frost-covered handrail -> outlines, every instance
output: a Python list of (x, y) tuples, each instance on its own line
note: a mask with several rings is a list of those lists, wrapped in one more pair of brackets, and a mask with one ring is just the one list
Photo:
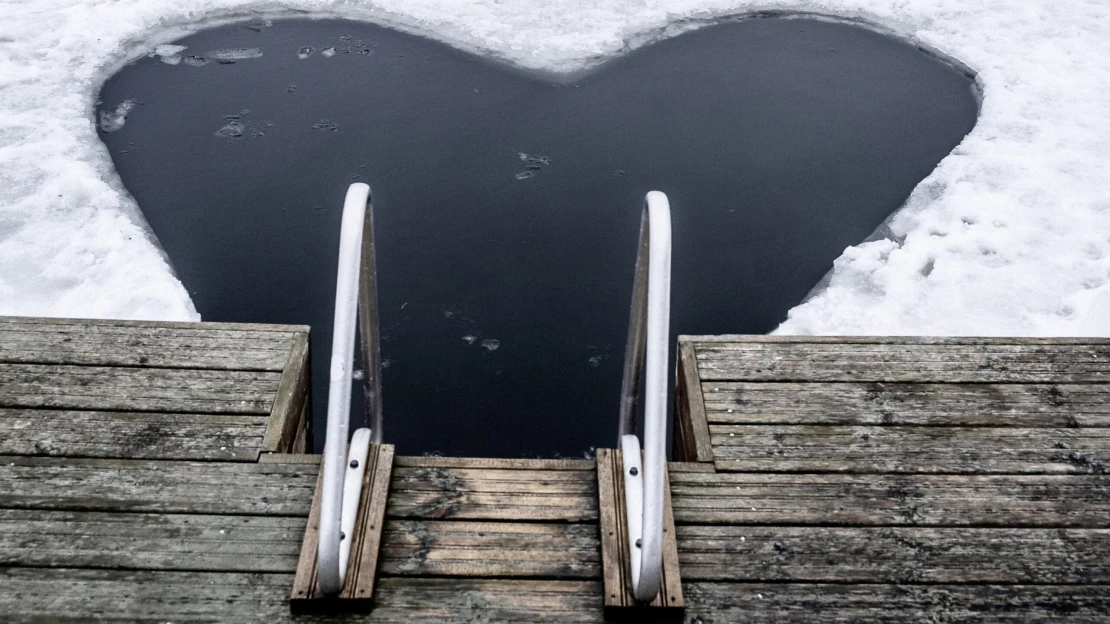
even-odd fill
[[(317, 572), (318, 585), (325, 594), (336, 595), (343, 586), (353, 531), (369, 445), (381, 441), (380, 365), (372, 204), (369, 185), (357, 182), (349, 187), (344, 204), (341, 229), (331, 359), (329, 373), (329, 390), (321, 499)], [(354, 374), (354, 347), (356, 315), (359, 319), (364, 370), (365, 417), (373, 428), (359, 428), (347, 448), (351, 387)]]
[[(650, 602), (658, 594), (662, 573), (662, 548), (667, 397), (671, 260), (671, 227), (669, 201), (664, 192), (652, 191), (646, 195), (642, 220), (623, 376), (620, 412), (619, 437), (623, 460), (623, 474), (634, 596), (640, 602)], [(642, 461), (639, 440), (635, 434), (637, 410), (641, 384), (645, 383), (644, 451)]]

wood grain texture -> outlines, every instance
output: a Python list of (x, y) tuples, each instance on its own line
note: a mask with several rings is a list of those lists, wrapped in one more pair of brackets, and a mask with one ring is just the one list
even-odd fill
[(475, 458), (461, 457), (423, 456), (398, 456), (395, 461), (396, 467), (427, 468), (452, 468), (491, 469), (533, 471), (592, 471), (595, 466), (594, 460), (580, 459)]
[(1095, 585), (889, 585), (882, 584), (733, 583), (692, 582), (685, 585), (688, 601), (689, 622), (717, 623), (738, 622), (749, 624), (795, 623), (800, 624), (843, 624), (847, 622), (869, 622), (900, 623), (941, 622), (1015, 624), (1050, 622), (1089, 623), (1110, 621), (1110, 587)]
[(382, 575), (524, 578), (531, 577), (600, 579), (598, 529), (596, 525), (537, 522), (491, 522), (412, 520), (392, 520), (387, 523), (383, 537), (381, 571)]
[(54, 511), (0, 509), (0, 566), (34, 566), (158, 570), (290, 572), (295, 568), (305, 522), (303, 518), (263, 516)]
[(393, 444), (371, 445), (370, 462), (364, 474), (357, 520), (353, 537), (352, 548), (347, 574), (348, 578), (339, 598), (343, 600), (359, 600), (372, 601), (380, 564), (382, 536), (385, 529), (385, 512), (388, 502), (395, 451)]
[(1110, 379), (1110, 340), (1076, 343), (1041, 341), (1026, 343), (987, 342), (976, 344), (913, 341), (880, 343), (792, 342), (707, 342), (695, 343), (701, 381), (917, 382), (966, 383), (1107, 383)]
[(868, 583), (1011, 583), (1034, 584), (1110, 584), (1110, 529), (943, 528), (732, 526), (679, 526), (678, 530), (679, 556), (684, 579), (691, 580), (855, 582)]
[(879, 525), (956, 526), (1075, 527), (1110, 528), (1110, 475), (897, 475), (696, 473), (670, 471), (670, 479), (675, 520), (681, 524)]
[(265, 450), (271, 452), (289, 452), (294, 450), (301, 427), (310, 427), (311, 420), (306, 411), (309, 404), (310, 380), (310, 349), (309, 334), (305, 333), (295, 334), (284, 365), (271, 410), (267, 429), (263, 442)]
[(413, 467), (410, 458), (399, 458), (394, 473), (387, 515), (392, 518), (441, 519), (555, 521), (581, 522), (597, 520), (597, 488), (593, 462), (588, 463), (590, 469), (528, 469), (449, 467)]
[(602, 619), (599, 603), (600, 582), (590, 581), (389, 578), (380, 580), (376, 605), (371, 615), (331, 615), (319, 618), (291, 615), (286, 597), (292, 574), (215, 573), (54, 569), (0, 568), (0, 607), (7, 623), (100, 622), (106, 621), (160, 623), (264, 622), (268, 623), (325, 622), (333, 623), (364, 622), (407, 624), (423, 622), (440, 624), (511, 623), (600, 623)]
[(365, 613), (373, 606), (375, 584), (378, 574), (380, 545), (384, 524), (383, 520), (394, 457), (394, 446), (384, 445), (370, 445), (361, 491), (354, 531), (349, 537), (352, 541), (344, 583), (337, 596), (328, 596), (321, 591), (317, 579), (323, 472), (317, 481), (311, 509), (304, 531), (289, 600), (290, 611), (295, 614)]
[(666, 475), (664, 481), (663, 569), (659, 591), (654, 600), (646, 604), (640, 603), (634, 598), (623, 480), (623, 463), (619, 449), (597, 449), (598, 470), (597, 475), (601, 517), (599, 529), (601, 538), (604, 595), (603, 600), (606, 619), (642, 621), (647, 620), (681, 620), (684, 613), (684, 603), (679, 566), (680, 560), (675, 540), (676, 530), (671, 510), (670, 491)]
[(159, 332), (135, 331), (124, 334), (118, 333), (31, 332), (6, 330), (0, 327), (0, 362), (132, 367), (183, 368), (234, 370), (281, 371), (294, 333), (267, 333), (259, 337), (245, 337), (232, 332), (211, 336), (183, 336)]
[(814, 382), (810, 383), (713, 381), (701, 385), (710, 424), (927, 425), (931, 426), (1096, 427), (1110, 427), (1110, 403), (1106, 386), (1090, 384), (999, 384)]
[(267, 417), (255, 415), (202, 414), (31, 409), (0, 409), (0, 455), (153, 459), (173, 459), (255, 461), (263, 448), (263, 439), (268, 423)]
[(270, 414), (281, 373), (252, 371), (233, 371), (25, 364), (0, 364), (0, 407), (204, 413)]
[(706, 410), (695, 352), (694, 344), (684, 340), (680, 336), (678, 344), (675, 397), (673, 459), (677, 461), (698, 462), (713, 462), (713, 451), (708, 428)]
[(181, 513), (283, 515), (307, 517), (319, 466), (305, 463), (242, 463), (59, 458), (4, 456), (0, 458), (0, 508)]
[(851, 426), (796, 425), (711, 425), (710, 430), (715, 450), (715, 464), (719, 470), (757, 472), (775, 471), (798, 472), (1005, 474), (1104, 474), (1110, 467), (1110, 428), (1067, 428), (1063, 429), (995, 427)]
[[(993, 622), (1011, 624), (1034, 622), (1102, 622), (1110, 618), (1110, 587), (1095, 585), (913, 585), (689, 582), (684, 585), (690, 622), (719, 623), (728, 622), (830, 624), (861, 621), (904, 622)], [(153, 623), (269, 622), (366, 622), (367, 616), (330, 616), (325, 620), (290, 615), (285, 597), (293, 575), (287, 574), (215, 573), (57, 569), (0, 568), (0, 610), (12, 624), (52, 622), (85, 622), (120, 621)], [(372, 621), (390, 624), (438, 623), (451, 624), (498, 623), (601, 623), (601, 583), (593, 581), (395, 578), (380, 579)]]

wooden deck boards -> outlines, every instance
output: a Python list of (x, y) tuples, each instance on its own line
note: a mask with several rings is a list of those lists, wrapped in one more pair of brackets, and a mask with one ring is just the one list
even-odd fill
[(1110, 621), (1108, 558), (1110, 547), (1110, 340), (718, 336), (680, 338), (679, 397), (675, 457), (713, 467), (711, 472), (673, 471), (671, 478), (681, 566), (691, 608), (731, 621), (1043, 621), (1047, 620)]
[[(395, 457), (371, 613), (361, 616), (291, 616), (289, 598), (319, 469), (315, 456), (297, 455), (306, 443), (307, 336), (305, 327), (0, 318), (0, 620), (16, 622), (601, 622), (604, 602), (595, 461)], [(873, 621), (1110, 622), (1110, 340), (698, 337), (681, 341), (674, 463), (670, 464), (670, 488), (687, 623)]]

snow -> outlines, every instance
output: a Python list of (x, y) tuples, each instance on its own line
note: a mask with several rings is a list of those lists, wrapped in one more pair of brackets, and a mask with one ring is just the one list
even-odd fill
[[(720, 19), (769, 10), (812, 13), (867, 23), (911, 40), (974, 71), (984, 98), (978, 125), (870, 240), (846, 249), (822, 284), (777, 331), (786, 333), (1110, 335), (1110, 6), (1103, 0), (772, 0), (392, 0), (327, 2), (322, 0), (26, 0), (0, 4), (0, 314), (168, 319), (197, 319), (196, 311), (120, 181), (97, 135), (93, 101), (100, 85), (121, 63), (150, 53), (171, 64), (192, 58), (168, 43), (217, 19), (270, 19), (302, 12), (367, 20), (423, 34), (530, 69), (563, 72), (582, 70), (635, 48)], [(125, 123), (127, 109), (111, 112), (109, 123)], [(255, 51), (224, 51), (233, 56)]]

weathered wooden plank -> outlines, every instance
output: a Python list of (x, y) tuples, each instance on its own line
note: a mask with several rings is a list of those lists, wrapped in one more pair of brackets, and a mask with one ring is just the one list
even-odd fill
[(498, 468), (411, 467), (410, 458), (401, 457), (396, 460), (387, 514), (392, 518), (436, 519), (445, 518), (478, 520), (591, 521), (597, 519), (596, 480), (594, 470), (518, 470)]
[(713, 452), (707, 424), (706, 405), (703, 399), (694, 345), (681, 340), (678, 345), (675, 400), (674, 449), (674, 459), (678, 461), (701, 462), (713, 462)]
[[(305, 411), (309, 401), (310, 377), (310, 358), (309, 335), (305, 333), (297, 333), (284, 366), (271, 411), (268, 426), (263, 443), (266, 450), (272, 452), (292, 452), (303, 417), (307, 416)], [(309, 427), (311, 418), (307, 418), (303, 424)]]
[(284, 599), (292, 579), (292, 574), (216, 573), (82, 569), (0, 568), (0, 610), (6, 622), (36, 624), (51, 622), (101, 622), (106, 621), (154, 623), (271, 622), (293, 622)]
[(670, 471), (674, 516), (678, 523), (826, 525), (865, 525), (1078, 527), (1101, 528), (1110, 526), (1110, 476), (1074, 475), (894, 475), (687, 473)]
[(1060, 344), (1048, 342), (1029, 345), (989, 344), (968, 346), (939, 343), (910, 343), (868, 346), (862, 345), (739, 342), (696, 345), (699, 374), (703, 382), (720, 380), (749, 381), (832, 381), (853, 382), (1102, 383), (1110, 382), (1110, 340), (1095, 344)]
[(477, 579), (426, 579), (395, 577), (380, 579), (376, 607), (372, 613), (373, 621), (386, 623), (439, 622), (446, 624), (472, 624), (478, 622), (599, 623), (603, 620), (600, 605), (601, 583), (594, 581), (559, 580)]
[(395, 460), (395, 467), (416, 468), (443, 468), (486, 469), (532, 471), (592, 471), (596, 468), (594, 460), (580, 459), (479, 458), (429, 456), (397, 456)]
[(113, 332), (133, 333), (139, 330), (145, 330), (176, 333), (181, 335), (193, 332), (236, 332), (244, 334), (251, 332), (279, 333), (308, 332), (310, 327), (303, 325), (262, 324), (248, 323), (161, 321), (43, 317), (0, 316), (0, 327), (13, 330), (36, 331)]
[(876, 583), (995, 583), (1110, 584), (1110, 529), (949, 528), (730, 526), (679, 525), (678, 530), (679, 557), (684, 579), (693, 580), (857, 582)]
[(344, 572), (344, 583), (337, 596), (326, 596), (318, 585), (318, 550), (320, 530), (323, 473), (317, 480), (310, 513), (305, 528), (290, 597), (290, 608), (292, 613), (347, 613), (368, 611), (373, 603), (381, 540), (384, 524), (384, 514), (394, 457), (394, 445), (371, 445), (364, 473), (354, 530), (351, 536), (350, 554), (347, 568)]
[(295, 568), (305, 522), (303, 518), (287, 517), (99, 512), (0, 509), (0, 566), (31, 566), (211, 571), (290, 572)]
[(323, 473), (322, 469), (317, 476), (312, 501), (301, 544), (301, 548), (289, 598), (289, 604), (291, 612), (296, 613), (309, 603), (320, 599), (320, 594), (317, 582), (317, 571)]
[(0, 325), (0, 362), (112, 366), (146, 366), (168, 368), (208, 368), (232, 370), (259, 370), (280, 371), (293, 340), (294, 333), (253, 332), (247, 337), (231, 332), (225, 332), (212, 336), (181, 336), (166, 332), (153, 335), (146, 331), (132, 331), (127, 333), (24, 331), (11, 331)]
[(690, 462), (672, 461), (668, 463), (668, 472), (690, 472), (713, 473), (715, 469), (712, 463)]
[(794, 623), (803, 624), (843, 624), (847, 622), (943, 622), (1011, 624), (1024, 624), (1036, 622), (1105, 622), (1110, 620), (1110, 587), (1094, 585), (921, 585), (773, 583), (751, 584), (695, 582), (685, 584), (689, 622), (707, 623), (742, 622), (749, 624)]
[(263, 463), (301, 463), (319, 466), (322, 461), (322, 455), (306, 453), (264, 453), (259, 456), (258, 462)]
[(59, 458), (4, 456), (0, 458), (0, 508), (150, 512), (224, 514), (288, 515), (307, 517), (319, 466), (302, 463), (242, 463)]
[(619, 493), (612, 485), (619, 482), (621, 466), (615, 461), (616, 450), (600, 448), (597, 451), (597, 469), (600, 547), (602, 556), (601, 567), (604, 594), (603, 599), (604, 604), (620, 608), (624, 603), (623, 589), (630, 581), (625, 578), (631, 573), (623, 564), (623, 557), (628, 545), (621, 543), (627, 534), (623, 528), (625, 521), (621, 516), (622, 501)]
[(370, 462), (365, 470), (356, 526), (354, 532), (347, 581), (339, 597), (344, 600), (372, 600), (378, 572), (382, 538), (385, 527), (385, 511), (388, 501), (392, 470), (395, 454), (395, 446), (384, 445), (372, 445), (369, 458)]
[(133, 412), (121, 412), (0, 409), (0, 454), (78, 457), (220, 460), (255, 461), (262, 450), (262, 440), (269, 420), (263, 416)]
[(1075, 429), (966, 427), (774, 425), (710, 425), (718, 470), (746, 471), (819, 472), (965, 473), (978, 474), (1004, 473), (1017, 474), (1053, 473), (1060, 474), (1103, 474), (1110, 465), (1110, 428)]
[(386, 523), (382, 546), (381, 573), (387, 575), (486, 577), (600, 578), (598, 528), (592, 524), (569, 524), (563, 523), (394, 520)]
[(272, 372), (77, 366), (14, 364), (0, 364), (0, 406), (10, 407), (136, 411), (270, 414), (281, 374)]
[(1110, 386), (1082, 384), (978, 384), (830, 383), (726, 382), (717, 381), (702, 384), (708, 420), (713, 424), (827, 424), (866, 425), (870, 424), (1007, 426), (1022, 427), (1110, 427)]
[(663, 567), (658, 595), (649, 603), (638, 603), (633, 593), (629, 539), (622, 473), (624, 469), (621, 452), (615, 449), (597, 449), (599, 506), (601, 511), (599, 526), (601, 541), (604, 596), (603, 600), (606, 619), (642, 621), (647, 620), (681, 620), (684, 613), (684, 603), (676, 542), (676, 531), (671, 509), (669, 482), (664, 474), (664, 488)]
[[(724, 622), (840, 624), (849, 621), (920, 622), (930, 620), (962, 622), (1096, 622), (1110, 618), (1110, 587), (1095, 585), (906, 585), (777, 583), (755, 584), (697, 582), (684, 584), (691, 621)], [(192, 623), (265, 621), (274, 623), (310, 621), (289, 614), (285, 596), (292, 578), (289, 574), (203, 573), (189, 572), (0, 568), (0, 611), (13, 623), (120, 621)], [(601, 623), (600, 583), (592, 581), (391, 578), (379, 580), (377, 605), (372, 614), (373, 622), (407, 624), (422, 622), (457, 624), (480, 622)], [(366, 621), (366, 616), (330, 617), (327, 622)]]
[(377, 605), (370, 617), (360, 615), (312, 618), (290, 615), (286, 595), (293, 576), (288, 574), (204, 573), (191, 572), (0, 568), (0, 606), (6, 622), (21, 623), (117, 621), (155, 623), (265, 622), (269, 623), (322, 622), (351, 622), (464, 624), (485, 623), (601, 623), (602, 617), (598, 602), (601, 584), (593, 581), (563, 581), (507, 579), (431, 579), (396, 577), (379, 580)]

